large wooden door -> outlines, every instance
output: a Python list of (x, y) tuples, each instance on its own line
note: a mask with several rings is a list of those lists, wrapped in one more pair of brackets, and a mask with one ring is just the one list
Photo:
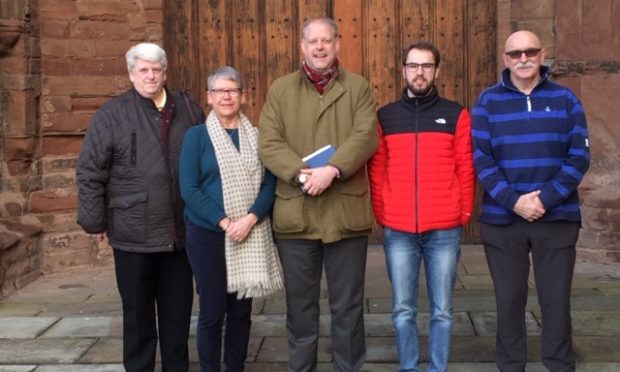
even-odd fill
[[(328, 15), (339, 23), (341, 37), (340, 60), (344, 68), (361, 74), (371, 81), (379, 106), (397, 100), (404, 85), (401, 73), (402, 48), (416, 40), (423, 39), (435, 42), (442, 55), (440, 75), (437, 82), (440, 94), (470, 107), (482, 89), (496, 81), (496, 1), (488, 0), (164, 0), (164, 44), (169, 56), (168, 84), (173, 88), (190, 90), (195, 98), (205, 103), (206, 78), (213, 69), (222, 65), (230, 65), (240, 70), (246, 83), (247, 101), (243, 111), (256, 124), (268, 89), (273, 80), (300, 67), (300, 37), (304, 20), (310, 17)], [(465, 242), (479, 241), (477, 223), (470, 223), (465, 232)]]

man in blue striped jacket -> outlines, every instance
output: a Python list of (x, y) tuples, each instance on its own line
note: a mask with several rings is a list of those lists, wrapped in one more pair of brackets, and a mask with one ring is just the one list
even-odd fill
[(541, 352), (543, 364), (552, 372), (575, 371), (575, 359), (571, 343), (570, 294), (576, 254), (575, 248), (581, 220), (577, 188), (589, 166), (589, 145), (585, 113), (579, 100), (570, 90), (549, 80), (550, 69), (542, 64), (546, 55), (538, 37), (530, 31), (518, 31), (507, 39), (503, 58), (506, 67), (498, 84), (482, 92), (473, 110), (473, 147), (476, 172), (484, 190), (484, 194), (481, 217), (481, 236), (495, 288), (497, 311), (497, 365), (501, 372), (524, 371), (527, 359), (525, 315), (531, 254), (539, 302), (542, 312), (542, 333)]

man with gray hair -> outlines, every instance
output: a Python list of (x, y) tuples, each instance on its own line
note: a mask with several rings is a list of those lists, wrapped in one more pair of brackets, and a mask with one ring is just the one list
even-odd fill
[(129, 78), (133, 85), (128, 91), (106, 103), (93, 115), (82, 145), (77, 165), (78, 207), (78, 222), (87, 233), (95, 234), (100, 242), (106, 235), (113, 250), (117, 283), (123, 306), (123, 363), (126, 371), (154, 371), (157, 344), (159, 340), (163, 371), (187, 371), (189, 367), (187, 346), (193, 297), (192, 273), (185, 251), (185, 227), (183, 217), (184, 204), (179, 191), (178, 170), (180, 149), (185, 132), (189, 127), (206, 120), (202, 109), (186, 95), (171, 91), (165, 87), (167, 63), (166, 52), (153, 43), (141, 43), (132, 47), (126, 54)]

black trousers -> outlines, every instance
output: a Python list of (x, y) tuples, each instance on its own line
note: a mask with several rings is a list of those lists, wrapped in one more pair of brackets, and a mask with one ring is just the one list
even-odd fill
[(185, 251), (154, 253), (139, 253), (127, 252), (114, 249), (114, 255), (117, 283), (123, 306), (123, 364), (127, 372), (152, 372), (155, 367), (155, 359), (157, 343), (159, 338), (162, 367), (162, 372), (187, 372), (189, 367), (188, 352), (188, 340), (193, 298), (193, 286), (192, 275)]
[(199, 312), (197, 330), (197, 343), (201, 372), (219, 372), (222, 346), (222, 331), (225, 326), (224, 339), (224, 360), (227, 372), (240, 372), (244, 370), (245, 360), (247, 356), (251, 325), (252, 298), (236, 299), (237, 293), (227, 293), (227, 277), (225, 251), (225, 234), (221, 232), (213, 232), (187, 221), (187, 236), (186, 249), (193, 271), (199, 297)]
[(579, 223), (561, 221), (557, 222), (520, 222), (509, 225), (499, 225), (481, 224), (481, 235), (488, 264), (494, 284), (497, 308), (497, 365), (501, 372), (521, 372), (525, 370), (527, 359), (527, 338), (524, 314), (527, 300), (529, 270), (531, 257), (538, 299), (542, 314), (542, 329), (541, 348), (542, 362), (551, 372), (562, 372), (575, 371), (575, 358), (572, 348), (572, 331), (570, 309), (570, 296), (576, 256), (575, 247), (579, 232)]
[(311, 372), (317, 370), (317, 350), (319, 331), (319, 302), (322, 270), (324, 263), (329, 295), (329, 303), (331, 314), (331, 331), (333, 358), (333, 370), (337, 372), (360, 371), (365, 359), (365, 340), (363, 315), (364, 311), (364, 284), (368, 237), (347, 238), (327, 245), (319, 240), (289, 239), (278, 239), (277, 243), (285, 280), (287, 312), (287, 326), (289, 350), (289, 363), (287, 372)]

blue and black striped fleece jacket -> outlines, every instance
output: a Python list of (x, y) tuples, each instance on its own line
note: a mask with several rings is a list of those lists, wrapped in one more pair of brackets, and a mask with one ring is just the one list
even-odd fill
[(546, 210), (545, 216), (536, 221), (581, 221), (577, 188), (589, 167), (590, 158), (587, 125), (584, 110), (579, 100), (572, 91), (549, 80), (549, 67), (541, 66), (541, 80), (528, 96), (518, 90), (510, 80), (510, 70), (504, 69), (501, 82), (482, 92), (472, 111), (472, 134), (475, 170), (484, 190), (480, 222), (502, 225), (525, 220), (512, 211), (520, 195), (541, 189), (540, 198)]

